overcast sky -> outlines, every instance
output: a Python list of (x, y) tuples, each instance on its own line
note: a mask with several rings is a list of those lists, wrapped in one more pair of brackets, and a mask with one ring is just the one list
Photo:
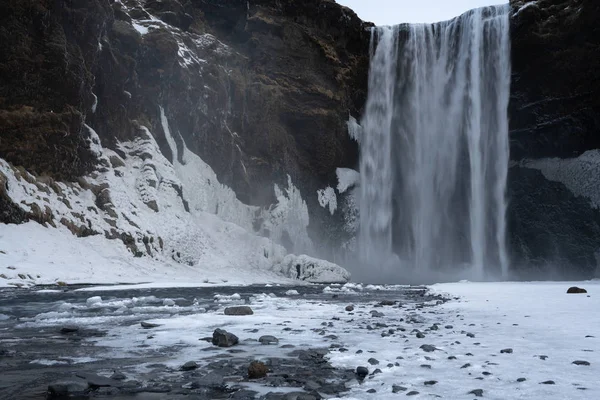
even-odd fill
[(503, 0), (335, 0), (339, 3), (349, 7), (355, 11), (361, 19), (375, 23), (377, 25), (393, 25), (406, 22), (437, 22), (450, 19), (461, 14), (467, 10), (488, 5), (507, 3), (509, 1)]

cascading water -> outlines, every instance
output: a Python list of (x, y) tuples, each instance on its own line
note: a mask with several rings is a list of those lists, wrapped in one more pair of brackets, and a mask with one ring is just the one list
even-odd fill
[(381, 264), (400, 257), (395, 261), (423, 271), (437, 270), (470, 264), (477, 278), (483, 278), (487, 266), (494, 267), (505, 275), (509, 266), (505, 246), (505, 191), (509, 157), (507, 112), (510, 84), (509, 5), (472, 10), (453, 20), (430, 25), (420, 24), (375, 28), (372, 34), (372, 45), (368, 100), (362, 124), (364, 134), (361, 140), (361, 188), (359, 249), (364, 260)]

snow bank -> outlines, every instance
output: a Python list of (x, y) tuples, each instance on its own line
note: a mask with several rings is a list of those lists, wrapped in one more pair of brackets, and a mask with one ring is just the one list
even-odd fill
[(313, 283), (345, 283), (349, 281), (350, 277), (350, 273), (346, 270), (336, 264), (323, 260), (316, 259), (305, 255), (295, 256), (297, 255), (287, 255), (279, 265), (274, 269), (280, 271), (283, 275), (293, 279), (296, 279)]
[[(117, 152), (103, 148), (96, 133), (89, 126), (89, 145), (99, 161), (100, 169), (76, 182), (65, 183), (34, 176), (0, 159), (0, 172), (6, 179), (8, 195), (17, 206), (27, 212), (43, 216), (47, 224), (0, 225), (0, 258), (10, 269), (0, 272), (0, 286), (58, 283), (91, 283), (188, 281), (235, 284), (236, 280), (243, 283), (280, 282), (285, 279), (273, 271), (283, 260), (288, 251), (277, 243), (285, 238), (292, 242), (294, 251), (311, 252), (312, 244), (307, 232), (309, 217), (306, 203), (288, 175), (287, 189), (274, 185), (277, 203), (266, 209), (246, 205), (240, 202), (232, 190), (219, 182), (215, 173), (202, 159), (189, 150), (180, 136), (180, 147), (171, 133), (165, 111), (160, 109), (161, 121), (174, 161), (170, 162), (162, 153), (151, 132), (143, 125), (134, 140), (117, 144)], [(328, 275), (333, 269), (325, 263), (323, 273), (311, 272), (315, 276)], [(258, 220), (263, 221), (258, 234), (253, 229)]]

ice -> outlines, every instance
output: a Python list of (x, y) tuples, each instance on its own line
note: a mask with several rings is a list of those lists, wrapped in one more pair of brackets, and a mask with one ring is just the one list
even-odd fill
[(300, 293), (296, 290), (291, 289), (291, 290), (286, 291), (285, 294), (288, 296), (298, 296), (299, 294)]
[(95, 297), (91, 297), (86, 300), (86, 304), (88, 307), (92, 307), (97, 305), (102, 302), (102, 297), (98, 296), (93, 296)]
[(329, 186), (327, 188), (318, 190), (317, 193), (320, 206), (324, 208), (328, 208), (332, 216), (337, 209), (337, 198), (334, 189)]
[(348, 122), (347, 121), (348, 132), (349, 136), (354, 140), (360, 144), (362, 140), (363, 130), (361, 126), (354, 117), (350, 116)]
[(341, 267), (333, 263), (326, 261), (313, 258), (306, 255), (288, 255), (283, 260), (275, 269), (279, 269), (282, 274), (291, 278), (314, 283), (346, 283), (350, 278), (350, 273)]

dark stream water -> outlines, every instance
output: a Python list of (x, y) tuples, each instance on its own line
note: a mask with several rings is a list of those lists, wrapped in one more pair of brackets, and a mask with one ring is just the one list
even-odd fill
[[(152, 329), (144, 330), (139, 323), (148, 320), (198, 314), (198, 318), (224, 307), (214, 295), (227, 296), (238, 294), (232, 303), (241, 304), (249, 301), (251, 296), (270, 293), (283, 298), (288, 290), (295, 288), (306, 302), (366, 303), (391, 299), (406, 302), (422, 302), (427, 296), (423, 287), (398, 288), (394, 290), (366, 290), (352, 294), (324, 292), (322, 285), (295, 287), (270, 286), (146, 289), (101, 291), (77, 291), (78, 287), (59, 288), (0, 289), (0, 399), (46, 399), (49, 384), (62, 380), (81, 379), (76, 376), (110, 376), (114, 371), (123, 372), (127, 377), (118, 387), (102, 387), (84, 395), (93, 398), (129, 399), (169, 399), (252, 398), (257, 395), (249, 392), (248, 397), (235, 396), (237, 388), (216, 391), (202, 390), (185, 383), (210, 371), (216, 370), (225, 375), (241, 375), (253, 354), (235, 355), (242, 350), (230, 350), (226, 353), (212, 351), (210, 343), (199, 342), (198, 346), (206, 347), (206, 360), (210, 368), (187, 373), (167, 365), (169, 361), (184, 354), (189, 346), (177, 342), (157, 348), (136, 341), (135, 337), (110, 337), (114, 341), (125, 342), (125, 346), (109, 348), (105, 340), (119, 331), (114, 328), (135, 326), (136, 331), (144, 331), (150, 338), (153, 333)], [(314, 368), (306, 361), (295, 361), (304, 368)], [(78, 329), (74, 332), (63, 332), (73, 327)]]

